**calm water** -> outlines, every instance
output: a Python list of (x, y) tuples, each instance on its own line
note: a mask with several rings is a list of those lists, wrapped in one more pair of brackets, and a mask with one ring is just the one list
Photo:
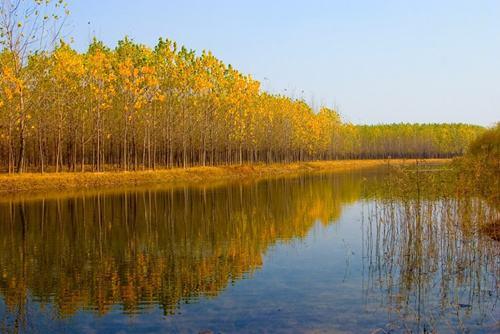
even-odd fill
[(498, 220), (498, 212), (479, 199), (436, 198), (419, 189), (418, 196), (388, 189), (389, 174), (386, 170), (306, 176), (200, 188), (153, 189), (17, 200), (3, 200), (0, 204), (0, 332), (65, 333), (201, 332), (326, 332), (341, 333), (454, 332), (493, 333), (499, 331), (499, 243), (480, 233), (479, 223)]

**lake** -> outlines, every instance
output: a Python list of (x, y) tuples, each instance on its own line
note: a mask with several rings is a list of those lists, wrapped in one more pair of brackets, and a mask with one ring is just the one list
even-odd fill
[(481, 223), (499, 221), (499, 212), (491, 204), (477, 197), (460, 198), (430, 191), (441, 188), (440, 184), (424, 184), (414, 192), (401, 183), (390, 183), (395, 176), (386, 168), (364, 171), (305, 175), (209, 186), (164, 188), (158, 187), (48, 195), (29, 198), (5, 198), (0, 201), (0, 331), (8, 333), (132, 333), (137, 332), (208, 333), (261, 332), (338, 333), (463, 332), (490, 333), (499, 332), (500, 244), (481, 231)]

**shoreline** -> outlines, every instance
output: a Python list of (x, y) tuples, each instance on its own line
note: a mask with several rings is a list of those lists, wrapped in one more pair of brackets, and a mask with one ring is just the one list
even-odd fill
[(51, 192), (109, 189), (124, 187), (131, 187), (149, 185), (173, 186), (178, 185), (204, 185), (224, 181), (251, 179), (258, 179), (301, 174), (315, 172), (334, 172), (355, 170), (379, 167), (386, 165), (412, 165), (418, 161), (441, 164), (450, 162), (450, 159), (380, 159), (376, 160), (351, 160), (319, 161), (283, 164), (268, 164), (238, 165), (207, 167), (198, 167), (151, 170), (147, 171), (113, 172), (104, 172), (100, 173), (90, 172), (71, 172), (41, 174), (37, 173), (13, 174), (0, 175), (0, 195), (13, 195), (36, 194)]

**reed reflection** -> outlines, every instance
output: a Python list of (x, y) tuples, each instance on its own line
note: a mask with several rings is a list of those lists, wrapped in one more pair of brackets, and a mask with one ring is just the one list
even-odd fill
[(500, 251), (498, 241), (484, 233), (484, 228), (498, 221), (500, 217), (498, 210), (489, 200), (472, 193), (465, 195), (457, 190), (461, 186), (449, 179), (452, 175), (448, 173), (423, 173), (416, 170), (392, 177), (385, 183), (379, 185), (377, 191), (371, 194), (377, 199), (369, 203), (364, 223), (364, 266), (366, 273), (363, 278), (363, 287), (367, 299), (375, 299), (387, 308), (389, 322), (380, 330), (389, 331), (430, 332), (467, 331), (491, 332), (498, 324), (496, 306), (499, 297)]

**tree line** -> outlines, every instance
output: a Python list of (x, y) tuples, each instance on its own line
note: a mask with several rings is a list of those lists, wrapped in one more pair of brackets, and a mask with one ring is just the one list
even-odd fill
[(363, 158), (377, 158), (390, 156), (397, 158), (417, 157), (422, 158), (439, 158), (463, 155), (472, 141), (485, 130), (483, 127), (464, 124), (448, 124), (444, 123), (436, 124), (414, 124), (402, 123), (400, 124), (364, 125), (356, 126), (356, 134), (359, 138), (353, 139), (357, 146), (354, 148), (355, 156)]
[(463, 124), (403, 124), (358, 126), (343, 122), (335, 110), (323, 107), (316, 113), (305, 101), (262, 91), (259, 82), (224, 63), (208, 51), (199, 55), (171, 41), (161, 39), (153, 49), (125, 38), (112, 50), (96, 39), (85, 53), (79, 53), (62, 41), (53, 51), (39, 51), (30, 55), (21, 68), (17, 53), (4, 48), (0, 54), (0, 157), (4, 171), (77, 171), (130, 170), (262, 162), (266, 163), (348, 158), (439, 157), (461, 154), (471, 140), (484, 130), (480, 127)]

